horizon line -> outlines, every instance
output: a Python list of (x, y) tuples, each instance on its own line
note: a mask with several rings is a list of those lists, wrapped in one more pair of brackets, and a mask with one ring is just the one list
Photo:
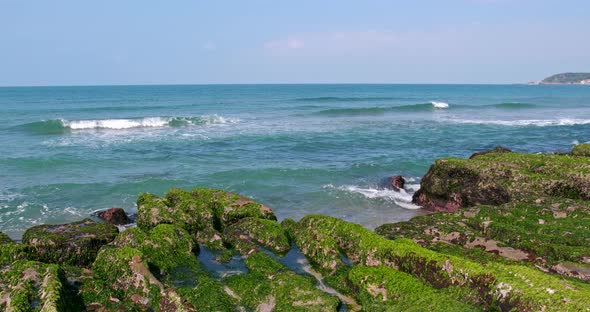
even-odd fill
[(33, 85), (0, 85), (0, 88), (32, 88), (55, 87), (123, 87), (146, 86), (243, 86), (266, 85), (528, 85), (528, 83), (449, 83), (422, 83), (406, 82), (402, 83), (396, 82), (308, 82), (304, 83), (167, 83), (123, 84), (77, 84)]

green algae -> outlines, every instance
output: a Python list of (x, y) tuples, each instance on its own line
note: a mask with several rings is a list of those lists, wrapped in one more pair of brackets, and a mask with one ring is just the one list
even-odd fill
[(1, 232), (0, 233), (0, 245), (11, 243), (13, 242), (11, 238), (7, 235)]
[(369, 311), (479, 311), (481, 310), (454, 299), (443, 291), (437, 290), (421, 282), (409, 274), (401, 272), (385, 266), (370, 267), (358, 266), (348, 272), (347, 278), (353, 289), (356, 289), (357, 297), (362, 305), (364, 310)]
[(291, 243), (285, 231), (281, 225), (275, 221), (249, 217), (240, 220), (226, 228), (223, 234), (225, 242), (233, 247), (240, 253), (245, 255), (250, 254), (258, 250), (257, 244), (272, 251), (276, 254), (283, 255), (287, 253), (291, 247)]
[(239, 195), (225, 192), (220, 190), (201, 188), (195, 188), (190, 192), (180, 189), (172, 189), (162, 198), (146, 193), (140, 195), (137, 202), (139, 208), (138, 212), (137, 223), (140, 228), (146, 231), (159, 224), (174, 224), (184, 228), (195, 237), (198, 242), (205, 245), (209, 248), (219, 250), (224, 249), (221, 234), (227, 226), (243, 218), (250, 217), (272, 220), (276, 220), (275, 216), (269, 208), (246, 197)]
[(225, 282), (231, 294), (248, 308), (253, 310), (276, 311), (335, 311), (340, 303), (338, 298), (327, 294), (318, 289), (314, 279), (308, 276), (299, 275), (289, 269), (266, 253), (254, 253), (244, 260), (250, 272), (246, 274), (235, 275), (227, 278)]
[(6, 293), (8, 300), (3, 302), (4, 295), (0, 295), (0, 307), (5, 307), (7, 311), (38, 311), (47, 312), (70, 311), (66, 301), (63, 272), (59, 266), (52, 264), (46, 264), (34, 261), (23, 260), (19, 260), (2, 269), (0, 277), (0, 293)]
[(23, 235), (23, 243), (29, 246), (31, 257), (37, 260), (45, 262), (62, 264), (60, 263), (82, 266), (88, 266), (92, 264), (100, 247), (112, 241), (118, 233), (117, 227), (102, 223), (98, 223), (89, 219), (85, 219), (81, 221), (68, 224), (54, 225), (40, 225), (29, 228)]
[[(435, 288), (449, 288), (448, 292), (454, 299), (489, 308), (497, 306), (507, 309), (517, 309), (528, 310), (543, 309), (555, 311), (579, 309), (590, 302), (590, 285), (567, 281), (531, 268), (492, 262), (485, 266), (459, 257), (441, 254), (424, 248), (409, 240), (402, 238), (390, 241), (358, 225), (352, 224), (328, 216), (311, 215), (302, 219), (292, 234), (299, 248), (312, 262), (328, 272), (334, 272), (344, 263), (334, 260), (342, 252), (354, 265), (367, 266), (386, 266), (409, 274)], [(561, 289), (561, 296), (551, 296), (547, 289)], [(521, 280), (539, 280), (543, 280), (543, 284), (525, 283)], [(518, 271), (523, 277), (511, 275), (512, 271)], [(316, 238), (309, 241), (309, 237)]]
[(590, 156), (590, 144), (578, 144), (580, 145), (576, 145), (572, 150), (572, 155), (577, 156), (584, 156), (586, 157)]

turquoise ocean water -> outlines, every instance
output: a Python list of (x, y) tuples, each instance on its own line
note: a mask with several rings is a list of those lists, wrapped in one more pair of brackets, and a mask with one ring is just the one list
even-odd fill
[[(422, 212), (409, 202), (421, 178), (435, 158), (449, 156), (466, 157), (476, 151), (503, 145), (520, 152), (544, 152), (569, 151), (573, 145), (590, 141), (590, 86), (462, 85), (228, 85), (186, 86), (45, 87), (0, 88), (0, 230), (18, 239), (25, 229), (35, 224), (69, 222), (88, 216), (94, 210), (120, 206), (132, 212), (137, 210), (134, 203), (140, 191), (162, 194), (170, 187), (207, 186), (245, 194), (273, 208), (280, 219), (291, 217), (297, 219), (309, 213), (329, 214), (372, 228), (383, 223), (407, 219)], [(399, 192), (379, 188), (380, 181), (391, 175), (403, 175), (410, 181), (405, 191)]]

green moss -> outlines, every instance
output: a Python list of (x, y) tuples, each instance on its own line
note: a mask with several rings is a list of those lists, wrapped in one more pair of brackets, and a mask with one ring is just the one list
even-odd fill
[(226, 279), (227, 286), (235, 297), (249, 309), (258, 310), (266, 309), (276, 311), (335, 311), (339, 304), (338, 299), (319, 290), (316, 286), (313, 278), (296, 274), (266, 253), (255, 253), (247, 258), (245, 262), (250, 272), (246, 274), (235, 275)]
[(0, 246), (0, 268), (6, 265), (8, 265), (17, 260), (26, 259), (28, 254), (27, 251), (27, 246), (22, 244), (12, 243), (7, 243)]
[(436, 161), (421, 182), (421, 187), (414, 197), (417, 203), (427, 208), (434, 210), (452, 211), (459, 207), (468, 207), (482, 204), (497, 205), (509, 202), (532, 202), (540, 197), (549, 196), (586, 200), (590, 198), (590, 158), (566, 155), (523, 154), (517, 153), (488, 153), (469, 159), (446, 158)]
[(357, 296), (364, 310), (369, 311), (479, 311), (479, 309), (454, 299), (444, 292), (435, 289), (426, 285), (413, 277), (412, 275), (395, 270), (385, 266), (370, 267), (358, 266), (349, 271), (348, 278), (353, 287), (357, 288)]
[(121, 233), (113, 243), (116, 248), (126, 250), (132, 247), (140, 253), (145, 262), (145, 267), (150, 269), (162, 289), (174, 289), (172, 295), (166, 295), (160, 299), (161, 309), (165, 309), (170, 302), (174, 301), (178, 304), (185, 302), (189, 305), (204, 311), (234, 311), (234, 302), (225, 292), (221, 284), (210, 277), (195, 256), (198, 248), (187, 231), (177, 226), (166, 224), (161, 224), (151, 229), (147, 234), (138, 228), (128, 230)]
[(537, 203), (512, 203), (499, 206), (481, 206), (466, 211), (417, 217), (407, 222), (382, 225), (375, 232), (390, 239), (404, 237), (414, 239), (427, 248), (445, 253), (457, 255), (465, 254), (469, 258), (480, 262), (497, 261), (506, 261), (510, 259), (496, 255), (500, 250), (492, 249), (487, 254), (481, 249), (465, 248), (477, 239), (493, 240), (501, 248), (507, 247), (514, 248), (527, 253), (531, 259), (540, 258), (544, 260), (537, 265), (544, 265), (548, 269), (557, 262), (569, 261), (582, 263), (585, 256), (590, 254), (590, 230), (587, 226), (590, 222), (590, 203), (583, 201), (545, 198)]
[[(520, 266), (508, 265), (492, 262), (486, 266), (458, 257), (438, 253), (428, 250), (409, 240), (402, 238), (391, 241), (385, 239), (359, 225), (351, 224), (331, 217), (312, 215), (301, 219), (297, 230), (293, 231), (296, 243), (301, 251), (314, 263), (329, 271), (332, 269), (331, 261), (335, 258), (326, 256), (343, 254), (356, 265), (367, 266), (387, 266), (410, 274), (432, 287), (449, 289), (448, 293), (458, 300), (489, 308), (497, 305), (507, 309), (528, 309), (537, 310), (543, 307), (548, 310), (573, 310), (590, 302), (590, 285), (577, 284), (577, 288), (568, 288), (571, 283), (542, 272)], [(521, 278), (508, 274), (514, 270), (518, 270), (525, 280), (535, 281), (542, 278), (543, 285), (514, 281)], [(556, 289), (563, 291), (560, 298), (549, 295), (545, 288)], [(576, 298), (576, 301), (561, 300), (564, 297)], [(332, 271), (339, 269), (338, 264)], [(507, 289), (504, 285), (511, 285)]]
[(576, 145), (572, 150), (572, 155), (577, 156), (586, 156), (586, 157), (590, 156), (590, 144), (578, 144), (580, 145)]
[(81, 221), (67, 224), (55, 225), (40, 225), (28, 229), (23, 236), (23, 243), (30, 246), (31, 257), (40, 261), (52, 263), (60, 263), (83, 266), (88, 266), (93, 262), (100, 247), (112, 241), (118, 235), (118, 230), (115, 226), (107, 224), (95, 222), (89, 219), (85, 219)]
[(224, 232), (224, 238), (225, 242), (233, 247), (239, 252), (246, 255), (258, 250), (257, 249), (257, 244), (272, 251), (277, 254), (281, 255), (285, 254), (291, 247), (290, 241), (285, 231), (281, 225), (275, 221), (248, 217), (240, 220), (226, 228)]
[(195, 188), (190, 192), (179, 189), (172, 189), (162, 198), (149, 194), (140, 194), (137, 203), (139, 208), (137, 222), (140, 228), (146, 231), (159, 224), (174, 224), (184, 228), (195, 237), (197, 241), (211, 249), (218, 250), (223, 249), (222, 238), (221, 234), (227, 226), (232, 224), (243, 218), (250, 217), (273, 220), (277, 220), (270, 209), (243, 196), (213, 189)]
[(0, 289), (5, 286), (5, 292), (9, 293), (9, 301), (6, 306), (7, 311), (45, 311), (50, 312), (65, 311), (69, 311), (65, 298), (65, 288), (62, 283), (63, 279), (63, 273), (58, 265), (46, 264), (34, 261), (20, 260), (1, 270), (0, 279)]
[(0, 233), (0, 245), (11, 243), (13, 242), (11, 238), (7, 235), (1, 232)]

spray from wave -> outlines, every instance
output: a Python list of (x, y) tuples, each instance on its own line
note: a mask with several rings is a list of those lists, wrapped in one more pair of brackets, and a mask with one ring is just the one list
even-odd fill
[(84, 130), (119, 130), (139, 128), (154, 128), (177, 127), (200, 126), (217, 124), (236, 123), (240, 121), (238, 119), (228, 118), (216, 115), (206, 115), (197, 117), (147, 117), (139, 118), (117, 119), (78, 120), (67, 120), (63, 119), (47, 120), (30, 123), (19, 126), (31, 132), (41, 134), (57, 134), (69, 131)]
[(419, 185), (412, 185), (407, 189), (414, 191), (410, 194), (404, 189), (395, 190), (382, 188), (362, 187), (351, 185), (346, 185), (337, 187), (331, 184), (329, 184), (322, 187), (326, 189), (331, 189), (354, 195), (360, 195), (369, 199), (379, 199), (393, 202), (400, 207), (413, 210), (422, 208), (412, 203), (412, 193), (416, 191), (419, 187)]

